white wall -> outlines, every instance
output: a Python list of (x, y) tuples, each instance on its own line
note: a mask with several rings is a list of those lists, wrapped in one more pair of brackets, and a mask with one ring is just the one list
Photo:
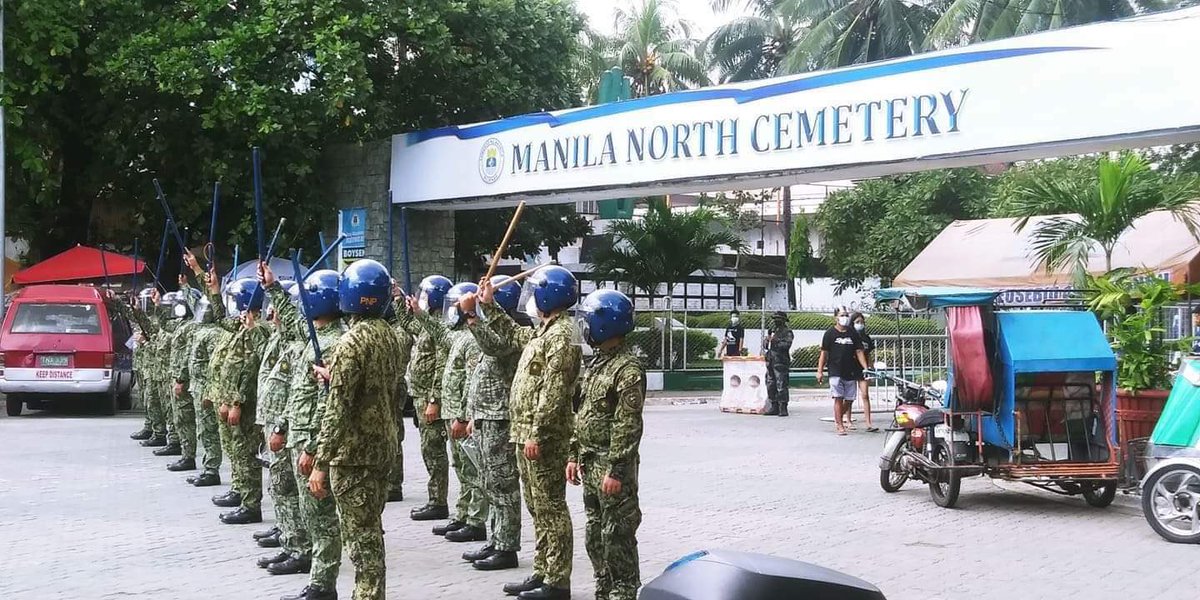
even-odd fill
[(844, 306), (852, 310), (872, 309), (874, 305), (873, 292), (881, 286), (878, 278), (867, 279), (862, 286), (839, 293), (835, 291), (837, 281), (831, 278), (817, 278), (811, 283), (796, 279), (798, 303), (801, 310), (810, 310), (819, 312), (830, 311), (834, 308)]

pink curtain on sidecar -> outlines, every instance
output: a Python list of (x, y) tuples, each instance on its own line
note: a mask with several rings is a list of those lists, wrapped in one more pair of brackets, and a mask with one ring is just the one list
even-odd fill
[(993, 406), (993, 381), (987, 355), (980, 307), (975, 306), (948, 307), (947, 312), (956, 401), (956, 410), (969, 411), (991, 411)]

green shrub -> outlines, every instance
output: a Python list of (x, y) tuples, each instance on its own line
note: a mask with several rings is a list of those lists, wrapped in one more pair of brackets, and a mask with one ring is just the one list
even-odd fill
[[(717, 346), (717, 337), (701, 331), (676, 329), (671, 332), (670, 348), (672, 357), (670, 369), (684, 369), (684, 350), (686, 337), (686, 352), (688, 367), (692, 362), (713, 357)], [(661, 331), (656, 329), (637, 329), (628, 336), (629, 342), (636, 347), (644, 359), (647, 366), (651, 368), (663, 368), (663, 356), (662, 347), (665, 340)]]
[(820, 346), (815, 345), (801, 347), (792, 353), (791, 369), (816, 370), (820, 352)]
[[(926, 318), (902, 318), (897, 320), (894, 315), (886, 313), (876, 313), (867, 315), (867, 330), (873, 336), (895, 336), (898, 332), (903, 335), (939, 335), (945, 332), (938, 323)], [(670, 314), (674, 319), (690, 328), (723, 329), (729, 324), (729, 311), (701, 312), (685, 312), (681, 310)], [(791, 312), (789, 316), (789, 326), (794, 330), (825, 330), (833, 325), (832, 314), (805, 312)], [(741, 314), (741, 324), (748, 330), (758, 329), (770, 325), (770, 312), (766, 313), (766, 324), (763, 323), (763, 313), (759, 311), (747, 311)], [(635, 316), (635, 325), (640, 328), (656, 327), (655, 319), (664, 318), (669, 314), (665, 311), (638, 311)]]

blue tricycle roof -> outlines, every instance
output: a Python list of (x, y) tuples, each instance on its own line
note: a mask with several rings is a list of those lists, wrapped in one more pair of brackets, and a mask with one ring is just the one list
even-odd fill
[(978, 288), (956, 287), (918, 287), (916, 288), (885, 288), (877, 290), (874, 295), (877, 302), (894, 301), (904, 299), (915, 308), (939, 308), (957, 306), (973, 306), (990, 304), (1003, 292)]

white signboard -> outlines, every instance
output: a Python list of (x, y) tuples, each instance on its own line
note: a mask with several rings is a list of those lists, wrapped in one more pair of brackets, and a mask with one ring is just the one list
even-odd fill
[(647, 193), (695, 192), (877, 176), (889, 173), (1200, 140), (1200, 82), (1192, 59), (1200, 54), (1200, 7), (1121, 21), (1084, 26), (824, 72), (665, 94), (640, 99), (394, 136), (391, 182), (396, 203), (461, 202), (480, 208), (526, 199), (537, 202), (585, 201)]

